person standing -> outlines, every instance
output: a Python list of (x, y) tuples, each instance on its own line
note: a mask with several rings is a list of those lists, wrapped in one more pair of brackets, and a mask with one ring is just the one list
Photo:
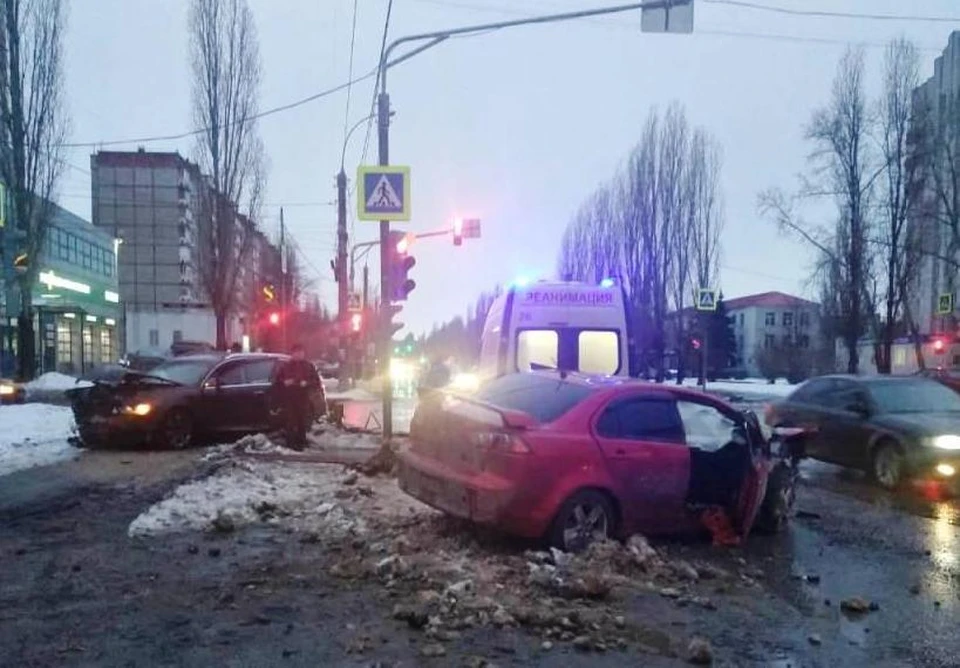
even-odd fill
[(312, 391), (316, 389), (317, 373), (312, 364), (306, 360), (303, 346), (296, 344), (291, 351), (291, 357), (280, 366), (275, 381), (288, 447), (302, 451), (307, 445), (306, 435), (313, 413), (310, 396)]

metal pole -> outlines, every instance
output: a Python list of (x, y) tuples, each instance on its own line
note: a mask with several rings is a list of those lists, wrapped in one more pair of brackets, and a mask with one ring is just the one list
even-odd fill
[[(380, 333), (378, 344), (379, 372), (382, 377), (382, 442), (388, 445), (392, 436), (392, 383), (389, 372), (390, 368), (389, 360), (391, 352), (390, 340), (392, 336), (392, 318), (389, 255), (386, 251), (389, 244), (389, 221), (381, 220), (380, 225), (380, 284), (381, 292)], [(379, 165), (384, 166), (389, 165), (389, 97), (385, 91), (385, 72), (381, 72), (382, 89), (378, 96), (378, 135)]]
[[(346, 273), (347, 267), (347, 247), (348, 241), (346, 211), (346, 175), (342, 166), (337, 176), (337, 216), (337, 245), (336, 278), (338, 286), (338, 308), (337, 321), (339, 332), (339, 340), (345, 340), (349, 331), (348, 320), (348, 286)], [(340, 365), (339, 378), (341, 385), (345, 382), (351, 367), (351, 347), (348, 343), (344, 348), (344, 355), (346, 363)]]
[(369, 269), (368, 265), (364, 265), (363, 270), (362, 299), (362, 308), (364, 313), (368, 307), (369, 301), (368, 293), (369, 291)]
[(280, 211), (280, 298), (281, 315), (280, 319), (281, 339), (281, 351), (287, 352), (287, 330), (286, 277), (286, 258), (285, 235), (284, 211), (281, 206)]

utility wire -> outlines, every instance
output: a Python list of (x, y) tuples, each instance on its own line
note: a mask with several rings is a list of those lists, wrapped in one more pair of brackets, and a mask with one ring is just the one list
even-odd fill
[[(354, 0), (349, 58), (348, 73), (348, 81), (353, 79), (353, 73), (355, 46), (356, 32), (358, 9), (358, 0)], [(344, 143), (346, 143), (349, 124), (352, 84), (348, 84), (346, 98), (344, 121)]]
[(960, 24), (960, 17), (928, 16), (919, 15), (883, 14), (802, 9), (795, 9), (769, 5), (743, 0), (701, 0), (705, 3), (732, 6), (786, 15), (810, 17), (892, 21), (941, 23), (951, 23)]

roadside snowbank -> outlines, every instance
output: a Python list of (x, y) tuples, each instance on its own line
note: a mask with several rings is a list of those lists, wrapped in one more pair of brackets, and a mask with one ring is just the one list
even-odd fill
[(74, 428), (73, 414), (69, 408), (44, 404), (22, 404), (0, 407), (0, 476), (24, 469), (51, 464), (74, 457), (78, 454), (78, 450), (67, 442)]
[(90, 386), (92, 384), (87, 381), (80, 381), (76, 378), (71, 376), (56, 372), (49, 372), (40, 376), (24, 386), (28, 393), (35, 392), (65, 391), (73, 388)]
[(403, 494), (391, 478), (364, 478), (361, 482), (357, 474), (340, 465), (247, 461), (227, 461), (212, 476), (182, 485), (165, 499), (147, 509), (131, 523), (127, 533), (132, 537), (158, 535), (174, 532), (199, 531), (228, 532), (245, 525), (261, 522), (291, 526), (299, 531), (331, 533), (335, 535), (360, 534), (367, 532), (365, 517), (385, 513), (404, 516), (423, 511), (424, 507)]
[[(748, 379), (741, 381), (729, 380), (707, 382), (707, 391), (752, 398), (768, 398), (775, 399), (785, 397), (792, 393), (799, 386), (780, 381), (774, 384), (769, 384), (765, 379)], [(686, 378), (683, 386), (692, 387), (697, 387), (697, 378)]]

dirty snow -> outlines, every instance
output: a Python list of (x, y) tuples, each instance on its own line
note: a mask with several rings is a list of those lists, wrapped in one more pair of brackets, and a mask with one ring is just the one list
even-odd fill
[(51, 464), (75, 457), (79, 451), (68, 442), (74, 427), (73, 415), (69, 408), (44, 404), (20, 404), (0, 407), (0, 476), (24, 469)]
[(225, 531), (260, 522), (282, 523), (302, 531), (326, 531), (344, 535), (362, 533), (366, 530), (365, 518), (375, 507), (382, 513), (408, 514), (426, 508), (402, 493), (392, 478), (365, 478), (358, 482), (358, 475), (341, 465), (292, 463), (234, 460), (225, 462), (213, 475), (180, 486), (165, 499), (150, 507), (133, 521), (128, 530), (129, 536), (146, 536), (185, 531)]
[[(737, 395), (749, 398), (770, 399), (779, 399), (787, 396), (797, 389), (798, 385), (792, 385), (782, 380), (778, 380), (774, 385), (763, 379), (747, 379), (742, 381), (730, 380), (707, 382), (707, 391), (725, 394)], [(683, 384), (689, 387), (697, 387), (697, 378), (686, 378)]]
[(379, 435), (363, 432), (355, 432), (326, 429), (328, 430), (314, 432), (309, 436), (310, 446), (322, 449), (340, 449), (344, 450), (365, 449), (375, 450), (379, 448), (380, 441)]
[(87, 381), (78, 381), (75, 377), (55, 372), (49, 372), (42, 375), (25, 385), (27, 392), (32, 392), (63, 391), (79, 387), (84, 387), (92, 385)]

